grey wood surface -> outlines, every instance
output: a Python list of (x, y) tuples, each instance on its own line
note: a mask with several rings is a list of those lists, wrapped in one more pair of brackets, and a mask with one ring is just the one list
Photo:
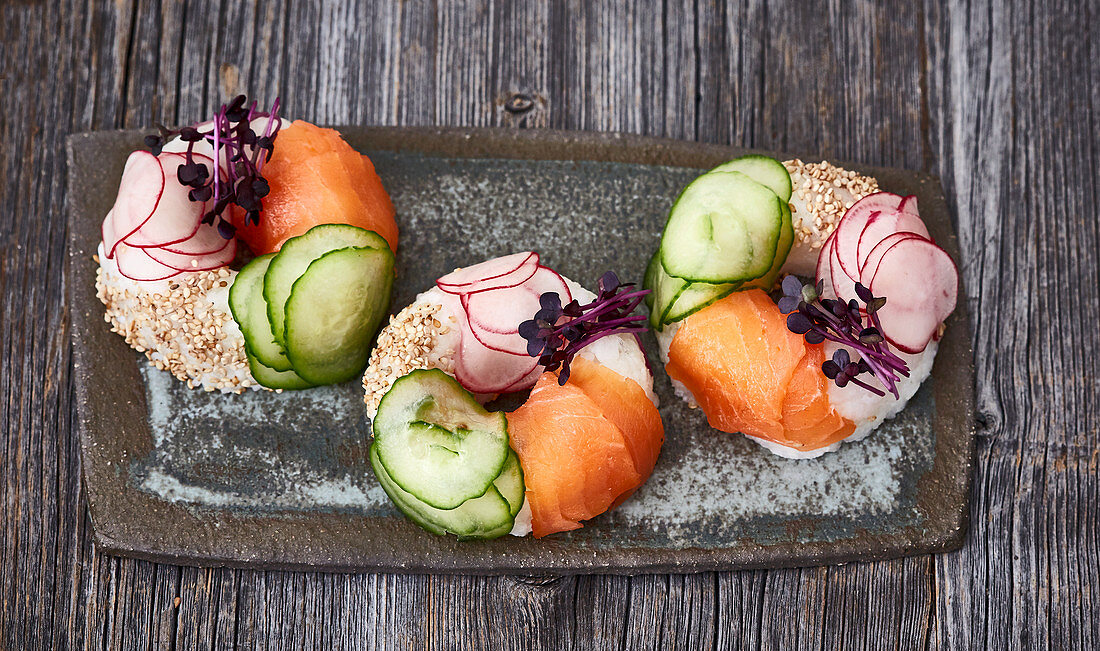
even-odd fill
[[(1095, 2), (863, 2), (655, 0), (650, 2), (275, 2), (147, 0), (48, 2), (2, 0), (0, 4), (0, 622), (0, 646), (10, 649), (67, 648), (769, 648), (1100, 648), (1100, 368), (1100, 206), (1100, 6)], [(281, 95), (290, 114), (325, 123), (483, 125), (624, 131), (804, 152), (938, 173), (956, 212), (964, 254), (961, 266), (974, 325), (980, 439), (969, 540), (959, 553), (835, 567), (676, 576), (540, 578), (314, 574), (183, 568), (105, 556), (92, 548), (71, 409), (69, 318), (65, 304), (64, 136), (70, 132), (195, 119), (240, 90), (269, 99)]]

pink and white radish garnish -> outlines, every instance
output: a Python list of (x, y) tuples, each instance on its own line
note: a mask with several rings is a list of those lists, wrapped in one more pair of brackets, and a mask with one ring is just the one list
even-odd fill
[[(231, 205), (239, 206), (245, 213), (247, 223), (258, 224), (263, 205), (262, 200), (269, 192), (269, 185), (262, 175), (263, 164), (270, 158), (278, 131), (282, 123), (278, 116), (279, 102), (277, 97), (268, 112), (257, 111), (257, 102), (248, 103), (246, 96), (240, 95), (227, 105), (223, 104), (212, 120), (177, 130), (170, 130), (161, 126), (158, 134), (146, 136), (145, 143), (155, 155), (160, 155), (167, 141), (174, 136), (188, 144), (175, 171), (175, 177), (181, 185), (188, 187), (190, 200), (205, 206), (202, 223), (215, 226), (224, 239), (232, 239), (236, 228), (223, 213)], [(219, 161), (220, 173), (216, 174), (198, 158), (197, 146), (211, 155), (202, 157)], [(253, 120), (263, 128), (258, 132), (252, 128)]]
[(850, 208), (824, 246), (819, 257), (817, 272), (818, 283), (845, 304), (860, 298), (859, 286), (865, 288), (870, 296), (884, 296), (887, 302), (877, 311), (879, 333), (891, 344), (906, 353), (920, 353), (940, 332), (940, 327), (956, 306), (958, 276), (956, 267), (948, 255), (932, 241), (925, 225), (918, 215), (916, 198), (876, 192), (863, 198)]
[(539, 374), (538, 362), (527, 354), (527, 343), (519, 333), (519, 326), (539, 305), (539, 296), (552, 291), (571, 298), (567, 282), (553, 270), (540, 264), (538, 253), (524, 252), (489, 260), (457, 270), (437, 280), (437, 287), (444, 292), (440, 296), (446, 310), (459, 316), (460, 343), (455, 356), (455, 378), (468, 390), (481, 394), (506, 393), (526, 389), (534, 384)]
[(622, 284), (614, 272), (608, 271), (598, 281), (598, 296), (592, 301), (582, 306), (575, 298), (563, 305), (560, 296), (554, 292), (543, 293), (539, 299), (540, 308), (531, 319), (520, 324), (519, 332), (527, 342), (527, 354), (538, 358), (538, 363), (548, 371), (560, 369), (558, 381), (562, 386), (569, 380), (571, 361), (582, 348), (606, 336), (620, 334), (631, 334), (637, 339), (646, 328), (640, 323), (648, 320), (646, 316), (632, 314), (650, 290), (631, 290), (633, 283)]

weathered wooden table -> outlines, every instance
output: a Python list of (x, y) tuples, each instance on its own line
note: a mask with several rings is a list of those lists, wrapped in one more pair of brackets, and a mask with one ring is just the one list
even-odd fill
[[(72, 2), (0, 2), (0, 215), (0, 648), (94, 647), (111, 648), (669, 648), (1100, 648), (1100, 354), (1100, 4), (1059, 2), (871, 2), (605, 2), (337, 3), (140, 0)], [(964, 279), (974, 327), (980, 440), (969, 539), (958, 553), (837, 567), (674, 576), (541, 578), (315, 574), (184, 568), (110, 557), (92, 549), (71, 406), (69, 319), (65, 303), (64, 137), (70, 132), (175, 122), (207, 114), (222, 100), (243, 91), (265, 98), (282, 97), (288, 113), (324, 123), (478, 125), (623, 131), (794, 151), (928, 171), (940, 175), (958, 218)]]

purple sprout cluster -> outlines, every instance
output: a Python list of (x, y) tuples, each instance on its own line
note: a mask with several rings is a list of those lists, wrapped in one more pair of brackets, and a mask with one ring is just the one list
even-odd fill
[[(181, 184), (190, 187), (189, 195), (190, 201), (204, 203), (213, 200), (212, 208), (203, 216), (202, 223), (216, 224), (220, 234), (226, 239), (233, 237), (236, 228), (223, 213), (231, 205), (239, 206), (246, 214), (246, 223), (258, 224), (263, 205), (262, 199), (270, 192), (270, 186), (262, 174), (263, 164), (270, 159), (280, 123), (278, 118), (279, 100), (275, 100), (268, 112), (258, 111), (256, 101), (249, 103), (245, 95), (239, 95), (227, 105), (223, 104), (209, 125), (189, 126), (174, 131), (160, 125), (159, 132), (145, 137), (145, 143), (155, 155), (159, 155), (168, 140), (175, 135), (188, 144), (184, 162), (177, 168), (177, 178)], [(215, 166), (219, 160), (227, 162), (223, 173), (210, 174), (207, 166), (194, 159), (195, 142), (209, 141), (213, 147)], [(262, 133), (257, 133), (250, 125), (254, 119), (271, 117)]]
[(902, 377), (909, 377), (909, 369), (906, 363), (893, 352), (884, 338), (877, 313), (886, 303), (886, 297), (875, 297), (869, 289), (859, 283), (854, 287), (859, 300), (852, 299), (847, 302), (835, 299), (821, 298), (823, 283), (819, 281), (817, 285), (805, 284), (795, 276), (787, 275), (782, 282), (783, 297), (777, 302), (781, 312), (787, 315), (787, 328), (793, 332), (802, 335), (808, 343), (819, 344), (827, 340), (847, 346), (860, 354), (861, 358), (853, 361), (847, 349), (836, 350), (831, 359), (822, 363), (822, 372), (840, 388), (851, 383), (880, 396), (886, 395), (883, 391), (861, 380), (857, 377), (868, 372), (878, 379), (896, 399), (900, 396), (896, 385)]
[(634, 311), (650, 290), (633, 290), (634, 283), (621, 284), (615, 272), (608, 271), (599, 280), (597, 298), (583, 306), (575, 299), (563, 306), (559, 295), (553, 291), (540, 295), (540, 309), (533, 318), (520, 324), (518, 333), (527, 340), (528, 355), (539, 358), (539, 363), (549, 371), (560, 369), (558, 381), (562, 386), (568, 381), (571, 361), (582, 348), (606, 336), (617, 334), (631, 334), (640, 341), (640, 334), (646, 328), (639, 324), (648, 318), (643, 315), (633, 315)]

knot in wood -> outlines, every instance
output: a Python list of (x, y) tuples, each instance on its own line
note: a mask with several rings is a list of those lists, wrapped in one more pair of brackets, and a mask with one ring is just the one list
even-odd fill
[(534, 105), (534, 99), (530, 96), (523, 93), (514, 93), (506, 101), (504, 105), (505, 110), (511, 113), (516, 114), (524, 113), (532, 109)]

